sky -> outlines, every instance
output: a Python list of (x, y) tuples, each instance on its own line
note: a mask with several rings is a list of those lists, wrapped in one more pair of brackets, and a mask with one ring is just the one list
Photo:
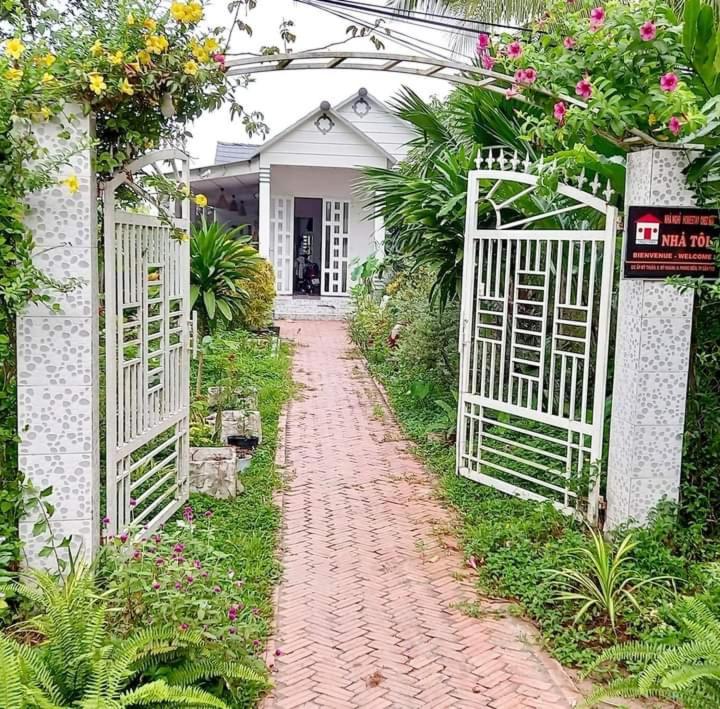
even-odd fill
[[(450, 88), (445, 81), (394, 74), (340, 70), (313, 70), (311, 71), (271, 72), (256, 75), (256, 81), (246, 89), (238, 89), (237, 99), (246, 109), (262, 112), (270, 129), (269, 137), (284, 129), (325, 101), (335, 104), (363, 87), (382, 101), (390, 98), (406, 84), (426, 99), (434, 95), (444, 97)], [(252, 37), (235, 30), (229, 53), (257, 52), (261, 46), (282, 46), (279, 29), (283, 19), (292, 19), (295, 23), (294, 31), (298, 38), (293, 51), (313, 49), (346, 38), (345, 30), (350, 23), (325, 12), (291, 0), (258, 0), (258, 6), (243, 18), (253, 29)], [(194, 137), (188, 143), (194, 167), (213, 164), (216, 141), (261, 143), (260, 135), (249, 139), (240, 120), (231, 121), (228, 110), (222, 109), (201, 117), (191, 128)], [(451, 40), (439, 32), (400, 24), (390, 24), (399, 30), (418, 39), (421, 44), (433, 43), (447, 46)], [(228, 26), (231, 21), (227, 0), (212, 0), (206, 9), (206, 21), (209, 26)], [(341, 50), (375, 51), (368, 39), (358, 39), (342, 46)], [(385, 38), (386, 51), (413, 52)], [(384, 0), (369, 0), (375, 4), (384, 5)]]

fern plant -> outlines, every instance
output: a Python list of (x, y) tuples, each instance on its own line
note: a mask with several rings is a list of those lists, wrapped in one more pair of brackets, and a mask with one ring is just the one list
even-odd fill
[(582, 604), (573, 619), (577, 623), (590, 612), (598, 612), (606, 617), (615, 633), (617, 629), (617, 623), (625, 607), (629, 605), (640, 611), (640, 606), (636, 598), (636, 592), (644, 586), (671, 580), (670, 576), (660, 576), (644, 579), (632, 573), (628, 566), (632, 559), (632, 552), (638, 542), (634, 540), (632, 533), (626, 534), (615, 551), (599, 531), (591, 530), (591, 544), (589, 548), (583, 547), (574, 550), (575, 556), (580, 560), (585, 560), (589, 566), (588, 572), (576, 568), (551, 571), (557, 578), (560, 591), (557, 595), (558, 600)]
[(18, 635), (29, 634), (43, 639), (36, 644), (23, 643), (10, 636), (0, 635), (0, 706), (4, 709), (120, 709), (124, 707), (164, 707), (177, 706), (227, 709), (224, 701), (197, 685), (203, 681), (218, 678), (228, 681), (267, 683), (264, 677), (248, 667), (236, 663), (220, 662), (205, 654), (205, 643), (200, 634), (169, 627), (148, 627), (125, 639), (113, 638), (108, 627), (108, 608), (105, 598), (98, 593), (92, 573), (86, 568), (78, 567), (61, 583), (47, 573), (37, 572), (32, 575), (32, 585), (12, 583), (13, 592), (29, 600), (41, 612), (16, 630)]
[(603, 653), (593, 669), (606, 662), (632, 662), (640, 665), (642, 669), (632, 677), (618, 679), (589, 696), (583, 705), (589, 707), (609, 697), (666, 699), (679, 702), (687, 709), (705, 709), (720, 706), (720, 617), (698, 598), (685, 598), (676, 604), (671, 613), (671, 619), (675, 628), (664, 640), (651, 642), (634, 642), (612, 647)]

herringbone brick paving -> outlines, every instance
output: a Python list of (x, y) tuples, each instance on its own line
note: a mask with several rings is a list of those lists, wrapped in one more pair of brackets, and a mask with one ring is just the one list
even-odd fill
[(496, 709), (572, 707), (577, 694), (559, 666), (532, 644), (533, 629), (490, 603), (480, 618), (469, 618), (456, 609), (458, 603), (478, 600), (459, 550), (447, 533), (450, 515), (434, 496), (432, 479), (408, 449), (362, 363), (349, 354), (350, 345), (342, 322), (284, 322), (282, 334), (297, 341), (293, 375), (303, 390), (289, 408), (286, 435), (288, 486), (283, 498), (284, 524), (282, 547), (284, 574), (278, 594), (277, 631), (272, 648), (275, 688), (264, 704), (269, 709), (302, 707), (363, 708), (474, 707)]

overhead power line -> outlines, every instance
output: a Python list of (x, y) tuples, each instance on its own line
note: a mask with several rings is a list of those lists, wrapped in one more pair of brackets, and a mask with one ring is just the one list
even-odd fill
[(369, 14), (382, 16), (440, 29), (473, 34), (485, 30), (489, 27), (532, 34), (544, 34), (543, 31), (506, 24), (481, 20), (461, 20), (462, 24), (458, 24), (459, 18), (449, 15), (445, 15), (415, 11), (394, 10), (388, 7), (372, 5), (354, 0), (317, 0), (318, 4), (334, 6)]

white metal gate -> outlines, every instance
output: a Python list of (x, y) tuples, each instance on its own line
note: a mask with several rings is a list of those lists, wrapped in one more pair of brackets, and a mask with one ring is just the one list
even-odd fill
[[(106, 341), (106, 463), (108, 532), (115, 533), (135, 525), (154, 529), (171, 516), (189, 496), (189, 300), (190, 290), (189, 199), (180, 196), (182, 189), (189, 195), (189, 166), (186, 154), (170, 148), (145, 155), (104, 185), (105, 323)], [(178, 187), (176, 198), (163, 198), (160, 182)], [(130, 190), (141, 197), (141, 205), (127, 200)]]
[(349, 286), (349, 235), (350, 203), (346, 201), (323, 199), (322, 283), (322, 295), (347, 295)]
[(270, 261), (274, 267), (276, 275), (276, 290), (279, 295), (293, 294), (294, 231), (294, 199), (290, 197), (272, 197), (271, 202), (270, 227)]
[[(462, 300), (460, 386), (457, 449), (457, 465), (459, 474), (513, 495), (536, 500), (549, 500), (566, 512), (578, 508), (580, 499), (588, 497), (587, 515), (593, 520), (597, 514), (598, 482), (589, 483), (590, 468), (602, 455), (611, 298), (617, 210), (597, 195), (601, 185), (596, 177), (590, 185), (591, 193), (560, 183), (549, 192), (538, 175), (515, 171), (521, 162), (516, 153), (510, 160), (490, 152), (487, 158), (478, 158), (479, 169), (469, 175)], [(587, 181), (584, 172), (577, 179), (580, 189)], [(607, 201), (613, 195), (608, 183), (604, 191)]]

